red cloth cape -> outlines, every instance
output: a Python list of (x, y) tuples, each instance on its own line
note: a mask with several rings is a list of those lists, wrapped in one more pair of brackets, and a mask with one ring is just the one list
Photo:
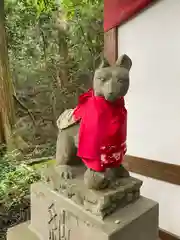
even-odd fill
[(127, 117), (127, 112), (124, 105), (124, 98), (120, 98), (112, 103), (108, 101), (103, 97), (99, 96), (95, 96), (93, 91), (91, 88), (89, 91), (81, 95), (79, 99), (79, 104), (75, 109), (73, 113), (75, 120), (80, 120), (79, 141), (78, 150), (77, 154), (84, 162), (87, 167), (92, 169), (96, 171), (103, 171), (107, 168), (118, 167), (122, 162), (123, 158), (126, 151), (126, 139)]

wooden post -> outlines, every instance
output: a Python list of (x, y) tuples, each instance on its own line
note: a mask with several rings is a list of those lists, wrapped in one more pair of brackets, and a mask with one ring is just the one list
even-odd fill
[(104, 55), (107, 60), (108, 60), (111, 65), (114, 64), (118, 57), (118, 42), (117, 29), (116, 27), (109, 30), (109, 31), (104, 33)]

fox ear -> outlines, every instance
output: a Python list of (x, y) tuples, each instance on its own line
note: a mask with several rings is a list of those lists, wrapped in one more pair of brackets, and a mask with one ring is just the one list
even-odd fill
[(106, 58), (103, 56), (101, 61), (101, 65), (100, 63), (99, 68), (103, 68), (111, 66), (110, 65)]
[(125, 54), (123, 55), (116, 61), (115, 65), (121, 67), (123, 67), (129, 70), (131, 69), (132, 65), (132, 60)]

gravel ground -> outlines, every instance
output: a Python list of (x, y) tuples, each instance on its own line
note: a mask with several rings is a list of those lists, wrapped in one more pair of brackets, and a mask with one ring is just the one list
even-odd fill
[(29, 220), (30, 218), (30, 205), (31, 204), (27, 203), (23, 205), (18, 205), (7, 211), (6, 210), (1, 208), (0, 213), (0, 240), (4, 240), (6, 239), (6, 235), (7, 229), (25, 221)]

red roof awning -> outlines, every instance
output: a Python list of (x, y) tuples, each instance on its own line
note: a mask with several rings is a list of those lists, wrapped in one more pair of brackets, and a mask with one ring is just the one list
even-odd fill
[(154, 1), (152, 0), (104, 0), (104, 30), (105, 32), (109, 30), (114, 27), (118, 26), (123, 22), (127, 20), (140, 11), (146, 7), (151, 3)]

